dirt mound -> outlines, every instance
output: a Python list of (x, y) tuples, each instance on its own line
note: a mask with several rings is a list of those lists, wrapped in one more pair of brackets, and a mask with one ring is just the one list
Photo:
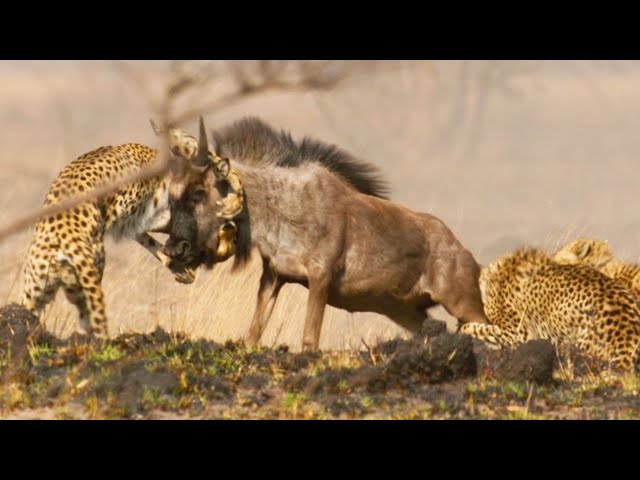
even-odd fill
[(179, 381), (177, 377), (174, 373), (160, 370), (151, 372), (146, 369), (143, 361), (129, 365), (121, 370), (120, 375), (114, 376), (114, 378), (102, 385), (96, 390), (100, 393), (110, 392), (118, 396), (120, 402), (130, 408), (144, 395), (146, 391), (151, 392), (155, 395), (169, 395), (178, 390), (179, 386)]
[(539, 384), (547, 384), (553, 381), (552, 376), (557, 360), (555, 348), (549, 340), (533, 340), (519, 346), (514, 352), (512, 356), (503, 363), (499, 368), (497, 372), (499, 376), (507, 380), (522, 382), (530, 381)]
[(418, 335), (420, 337), (435, 337), (440, 335), (446, 333), (446, 322), (429, 318), (427, 318), (424, 322), (421, 330)]
[(462, 378), (475, 376), (477, 372), (477, 365), (470, 337), (449, 334), (437, 327), (438, 334), (432, 338), (419, 336), (410, 340), (398, 339), (380, 344), (369, 352), (362, 354), (362, 358), (368, 360), (367, 364), (359, 368), (351, 369), (325, 370), (311, 377), (304, 372), (290, 376), (284, 383), (294, 391), (301, 391), (308, 395), (329, 394), (338, 394), (346, 389), (350, 391), (365, 390), (375, 394), (394, 389), (412, 390), (421, 388), (426, 384), (434, 384)]
[(466, 336), (443, 333), (425, 342), (406, 342), (400, 346), (385, 368), (385, 381), (402, 385), (407, 382), (424, 381), (431, 383), (437, 383), (477, 375), (477, 365), (470, 338)]
[(42, 330), (37, 318), (22, 306), (14, 303), (0, 307), (0, 355), (5, 355), (10, 352), (12, 360), (25, 351), (28, 340), (36, 341)]

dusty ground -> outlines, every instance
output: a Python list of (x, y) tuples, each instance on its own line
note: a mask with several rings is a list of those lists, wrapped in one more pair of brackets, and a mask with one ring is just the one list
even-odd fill
[[(208, 340), (190, 340), (185, 334), (169, 334), (160, 328), (149, 334), (125, 334), (101, 344), (83, 336), (60, 340), (35, 326), (34, 319), (20, 307), (13, 305), (0, 308), (0, 417), (8, 419), (123, 418), (146, 419), (573, 419), (640, 419), (639, 378), (633, 375), (617, 376), (593, 362), (565, 352), (557, 353), (548, 342), (529, 342), (512, 354), (489, 350), (465, 336), (448, 334), (443, 328), (428, 329), (411, 341), (395, 339), (358, 351), (328, 351), (313, 353), (292, 353), (287, 346), (250, 348), (239, 342), (218, 343)], [(25, 344), (23, 335), (11, 331), (32, 333), (31, 340)]]

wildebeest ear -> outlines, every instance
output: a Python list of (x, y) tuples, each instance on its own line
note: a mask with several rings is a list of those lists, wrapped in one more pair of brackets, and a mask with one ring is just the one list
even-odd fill
[(215, 164), (215, 170), (214, 168), (215, 175), (218, 180), (223, 180), (227, 178), (229, 174), (230, 170), (230, 162), (228, 158), (223, 158), (218, 160)]

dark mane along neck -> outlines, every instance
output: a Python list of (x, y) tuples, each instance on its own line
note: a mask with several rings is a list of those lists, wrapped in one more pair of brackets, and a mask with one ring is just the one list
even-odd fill
[(361, 193), (387, 199), (390, 190), (387, 182), (382, 176), (378, 168), (371, 164), (356, 158), (336, 146), (306, 137), (297, 144), (288, 132), (283, 131), (279, 133), (260, 119), (253, 117), (247, 117), (219, 130), (213, 132), (214, 145), (218, 155), (256, 166), (265, 166), (272, 165), (294, 168), (306, 163), (318, 163), (343, 179)]

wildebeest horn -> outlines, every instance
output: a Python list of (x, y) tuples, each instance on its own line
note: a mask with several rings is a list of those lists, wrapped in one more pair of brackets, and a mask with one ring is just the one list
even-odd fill
[(202, 116), (200, 116), (199, 127), (198, 155), (194, 161), (196, 165), (205, 166), (210, 162), (208, 154), (208, 144), (206, 130)]

